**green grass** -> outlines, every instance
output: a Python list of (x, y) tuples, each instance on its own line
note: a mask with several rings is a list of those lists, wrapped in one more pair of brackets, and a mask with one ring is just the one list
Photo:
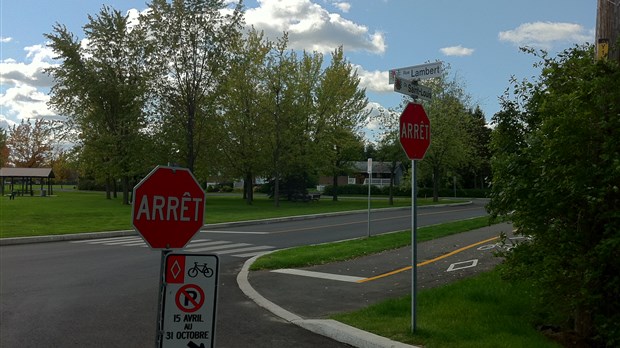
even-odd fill
[[(282, 250), (258, 258), (251, 266), (251, 270), (289, 268), (304, 267), (312, 265), (323, 264), (351, 259), (388, 250), (404, 247), (411, 244), (411, 234), (409, 230), (399, 232), (380, 235), (334, 243), (305, 246)], [(424, 241), (488, 226), (490, 221), (488, 217), (477, 218), (418, 228), (418, 241)]]
[[(56, 189), (53, 196), (44, 197), (34, 196), (16, 197), (14, 201), (6, 197), (0, 197), (0, 238), (105, 231), (131, 229), (131, 206), (123, 206), (120, 198), (107, 200), (103, 192), (87, 192), (70, 190), (62, 191)], [(205, 222), (210, 223), (251, 220), (298, 215), (315, 214), (342, 211), (367, 209), (367, 201), (362, 199), (348, 199), (342, 198), (337, 203), (328, 198), (323, 198), (318, 202), (309, 203), (281, 201), (280, 207), (274, 207), (273, 201), (259, 195), (252, 205), (246, 205), (240, 196), (221, 196), (207, 195), (206, 203)], [(388, 207), (387, 198), (372, 201), (372, 209)], [(410, 198), (397, 198), (394, 206), (410, 206)], [(431, 200), (419, 199), (419, 205), (432, 204)], [(449, 203), (455, 201), (447, 200), (440, 203)]]
[(442, 347), (446, 348), (525, 347), (560, 347), (534, 329), (532, 313), (535, 313), (534, 303), (528, 292), (528, 284), (514, 284), (503, 281), (498, 269), (441, 287), (423, 291), (418, 294), (416, 318), (417, 328), (415, 335), (411, 333), (411, 296), (385, 301), (355, 312), (335, 315), (333, 319), (364, 330), (408, 344), (422, 345), (426, 348)]

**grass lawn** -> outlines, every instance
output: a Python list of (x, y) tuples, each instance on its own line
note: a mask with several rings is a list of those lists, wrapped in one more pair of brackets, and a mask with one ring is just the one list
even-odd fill
[(415, 334), (411, 333), (411, 296), (385, 301), (355, 312), (335, 315), (333, 319), (397, 341), (432, 348), (436, 347), (447, 348), (526, 347), (560, 347), (535, 329), (533, 323), (534, 303), (528, 292), (528, 284), (513, 284), (502, 280), (498, 269), (485, 273), (441, 287), (422, 291), (418, 294), (417, 309), (417, 329)]
[[(334, 243), (305, 246), (282, 250), (258, 258), (251, 266), (251, 270), (290, 268), (295, 268), (340, 261), (407, 246), (411, 244), (411, 234), (409, 230), (400, 232), (391, 233)], [(488, 226), (489, 222), (488, 216), (418, 228), (418, 241), (420, 242)]]
[[(0, 197), (0, 238), (91, 232), (132, 229), (131, 220), (131, 206), (121, 205), (121, 198), (107, 200), (103, 192), (88, 192), (69, 190), (65, 191), (57, 190), (53, 196), (43, 197), (16, 197), (14, 201), (6, 197)], [(328, 198), (323, 198), (318, 202), (309, 203), (281, 201), (280, 207), (274, 207), (272, 200), (262, 196), (257, 197), (253, 205), (246, 205), (240, 196), (223, 196), (207, 195), (206, 204), (206, 223), (252, 220), (297, 215), (316, 214), (340, 211), (367, 209), (367, 201), (363, 199), (348, 199), (342, 198), (337, 203)], [(389, 207), (386, 198), (372, 201), (372, 209)], [(410, 206), (410, 198), (396, 198), (394, 206)], [(432, 204), (431, 199), (418, 199), (419, 205)], [(441, 203), (455, 202), (448, 200)]]

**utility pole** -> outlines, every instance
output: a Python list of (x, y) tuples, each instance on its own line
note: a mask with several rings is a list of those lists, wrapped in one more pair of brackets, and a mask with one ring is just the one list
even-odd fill
[(620, 0), (598, 0), (596, 24), (596, 51), (597, 59), (607, 59), (620, 61), (620, 49), (619, 45), (620, 31)]

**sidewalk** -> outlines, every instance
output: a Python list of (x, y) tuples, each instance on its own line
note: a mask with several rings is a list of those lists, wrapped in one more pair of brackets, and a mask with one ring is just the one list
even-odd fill
[[(360, 309), (389, 298), (394, 298), (411, 294), (411, 247), (406, 247), (352, 260), (294, 270), (263, 271), (249, 272), (249, 267), (258, 256), (247, 261), (237, 278), (241, 290), (259, 305), (267, 309), (280, 318), (315, 332), (357, 347), (414, 347), (357, 329), (330, 319), (331, 315)], [(500, 232), (511, 233), (511, 224), (503, 223), (418, 244), (418, 291), (442, 285), (494, 268), (501, 260), (492, 255), (497, 240), (492, 238), (498, 236)]]

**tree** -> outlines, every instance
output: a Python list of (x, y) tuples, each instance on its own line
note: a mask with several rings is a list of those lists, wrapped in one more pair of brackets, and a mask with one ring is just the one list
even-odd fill
[(280, 193), (280, 182), (283, 176), (285, 164), (284, 156), (290, 149), (293, 138), (290, 133), (293, 129), (291, 119), (294, 114), (293, 105), (295, 93), (291, 83), (290, 76), (294, 76), (297, 63), (297, 57), (295, 53), (287, 50), (288, 37), (286, 34), (276, 42), (274, 48), (267, 57), (266, 66), (265, 97), (260, 101), (264, 102), (262, 106), (265, 116), (266, 127), (265, 142), (269, 156), (269, 165), (273, 182), (273, 191), (274, 205), (279, 207)]
[(490, 179), (490, 157), (491, 157), (489, 145), (490, 146), (491, 130), (487, 125), (485, 116), (478, 105), (474, 110), (470, 110), (466, 119), (465, 126), (471, 140), (471, 151), (468, 162), (455, 171), (463, 175), (464, 186), (475, 188), (485, 188), (485, 182)]
[(325, 172), (332, 176), (332, 183), (334, 190), (333, 200), (337, 201), (338, 176), (350, 170), (352, 161), (356, 159), (356, 153), (361, 141), (360, 130), (370, 113), (366, 109), (368, 102), (365, 93), (365, 89), (359, 87), (360, 79), (352, 65), (344, 57), (344, 52), (341, 46), (332, 52), (330, 65), (326, 68), (321, 78), (317, 93), (317, 120), (316, 137), (324, 162)]
[(235, 42), (233, 59), (229, 63), (231, 68), (224, 84), (224, 93), (221, 102), (224, 111), (218, 114), (218, 142), (217, 151), (224, 159), (221, 163), (230, 177), (242, 177), (244, 181), (244, 197), (247, 203), (251, 205), (253, 198), (253, 184), (256, 173), (265, 173), (266, 165), (264, 139), (265, 134), (264, 115), (259, 99), (264, 98), (265, 64), (266, 57), (271, 48), (271, 43), (263, 39), (262, 33), (251, 30), (246, 37)]
[(107, 198), (110, 198), (110, 184), (118, 178), (122, 178), (123, 194), (123, 204), (129, 204), (129, 179), (134, 175), (143, 171), (143, 130), (145, 126), (144, 106), (146, 102), (149, 71), (147, 64), (150, 49), (145, 43), (145, 32), (136, 27), (131, 27), (128, 18), (112, 8), (104, 6), (96, 16), (89, 16), (89, 21), (84, 27), (87, 45), (83, 46), (65, 26), (58, 24), (54, 26), (54, 33), (44, 35), (51, 41), (49, 45), (58, 55), (63, 63), (48, 70), (56, 81), (51, 90), (50, 105), (62, 114), (68, 115), (70, 124), (74, 126), (79, 133), (83, 159), (107, 182)]
[(165, 0), (153, 0), (149, 6), (151, 11), (142, 19), (148, 28), (154, 50), (153, 62), (161, 72), (160, 77), (156, 82), (156, 101), (152, 107), (159, 117), (159, 126), (163, 148), (172, 149), (170, 161), (182, 163), (193, 172), (198, 160), (206, 157), (206, 149), (214, 123), (215, 115), (220, 111), (216, 102), (224, 80), (230, 69), (228, 62), (231, 57), (230, 48), (234, 46), (240, 35), (242, 14), (239, 5), (229, 16), (221, 13), (226, 6), (223, 0), (174, 0), (170, 3)]
[(420, 163), (423, 170), (430, 174), (433, 185), (433, 201), (438, 201), (439, 184), (449, 171), (458, 168), (467, 162), (471, 155), (471, 139), (467, 129), (466, 121), (468, 116), (467, 105), (469, 98), (460, 82), (456, 78), (449, 80), (448, 73), (450, 68), (446, 67), (442, 76), (428, 81), (427, 85), (433, 89), (433, 100), (424, 104), (425, 109), (431, 124), (431, 144), (424, 158)]
[(393, 111), (386, 111), (382, 110), (379, 116), (381, 136), (376, 155), (379, 161), (389, 163), (390, 176), (389, 197), (389, 204), (393, 206), (393, 196), (394, 180), (396, 172), (399, 168), (404, 168), (406, 163), (410, 162), (400, 143), (399, 124), (399, 115)]
[(620, 262), (620, 124), (620, 89), (616, 87), (620, 76), (620, 69), (616, 61), (594, 60), (593, 46), (579, 46), (564, 51), (555, 58), (550, 58), (544, 52), (536, 54), (541, 58), (542, 73), (538, 82), (514, 82), (514, 95), (507, 93), (502, 100), (502, 110), (493, 117), (496, 127), (492, 134), (493, 168), (492, 198), (488, 208), (494, 216), (507, 215), (519, 233), (531, 238), (530, 242), (521, 244), (507, 255), (507, 275), (530, 280), (537, 286), (542, 305), (548, 316), (542, 319), (573, 330), (593, 346), (618, 346), (620, 342)]
[(26, 120), (22, 120), (19, 125), (13, 125), (9, 130), (6, 145), (8, 152), (8, 162), (19, 168), (39, 168), (49, 165), (49, 161), (53, 147), (53, 123), (44, 119)]
[(9, 158), (8, 139), (8, 135), (7, 130), (3, 129), (0, 129), (0, 167), (4, 167), (8, 164)]

